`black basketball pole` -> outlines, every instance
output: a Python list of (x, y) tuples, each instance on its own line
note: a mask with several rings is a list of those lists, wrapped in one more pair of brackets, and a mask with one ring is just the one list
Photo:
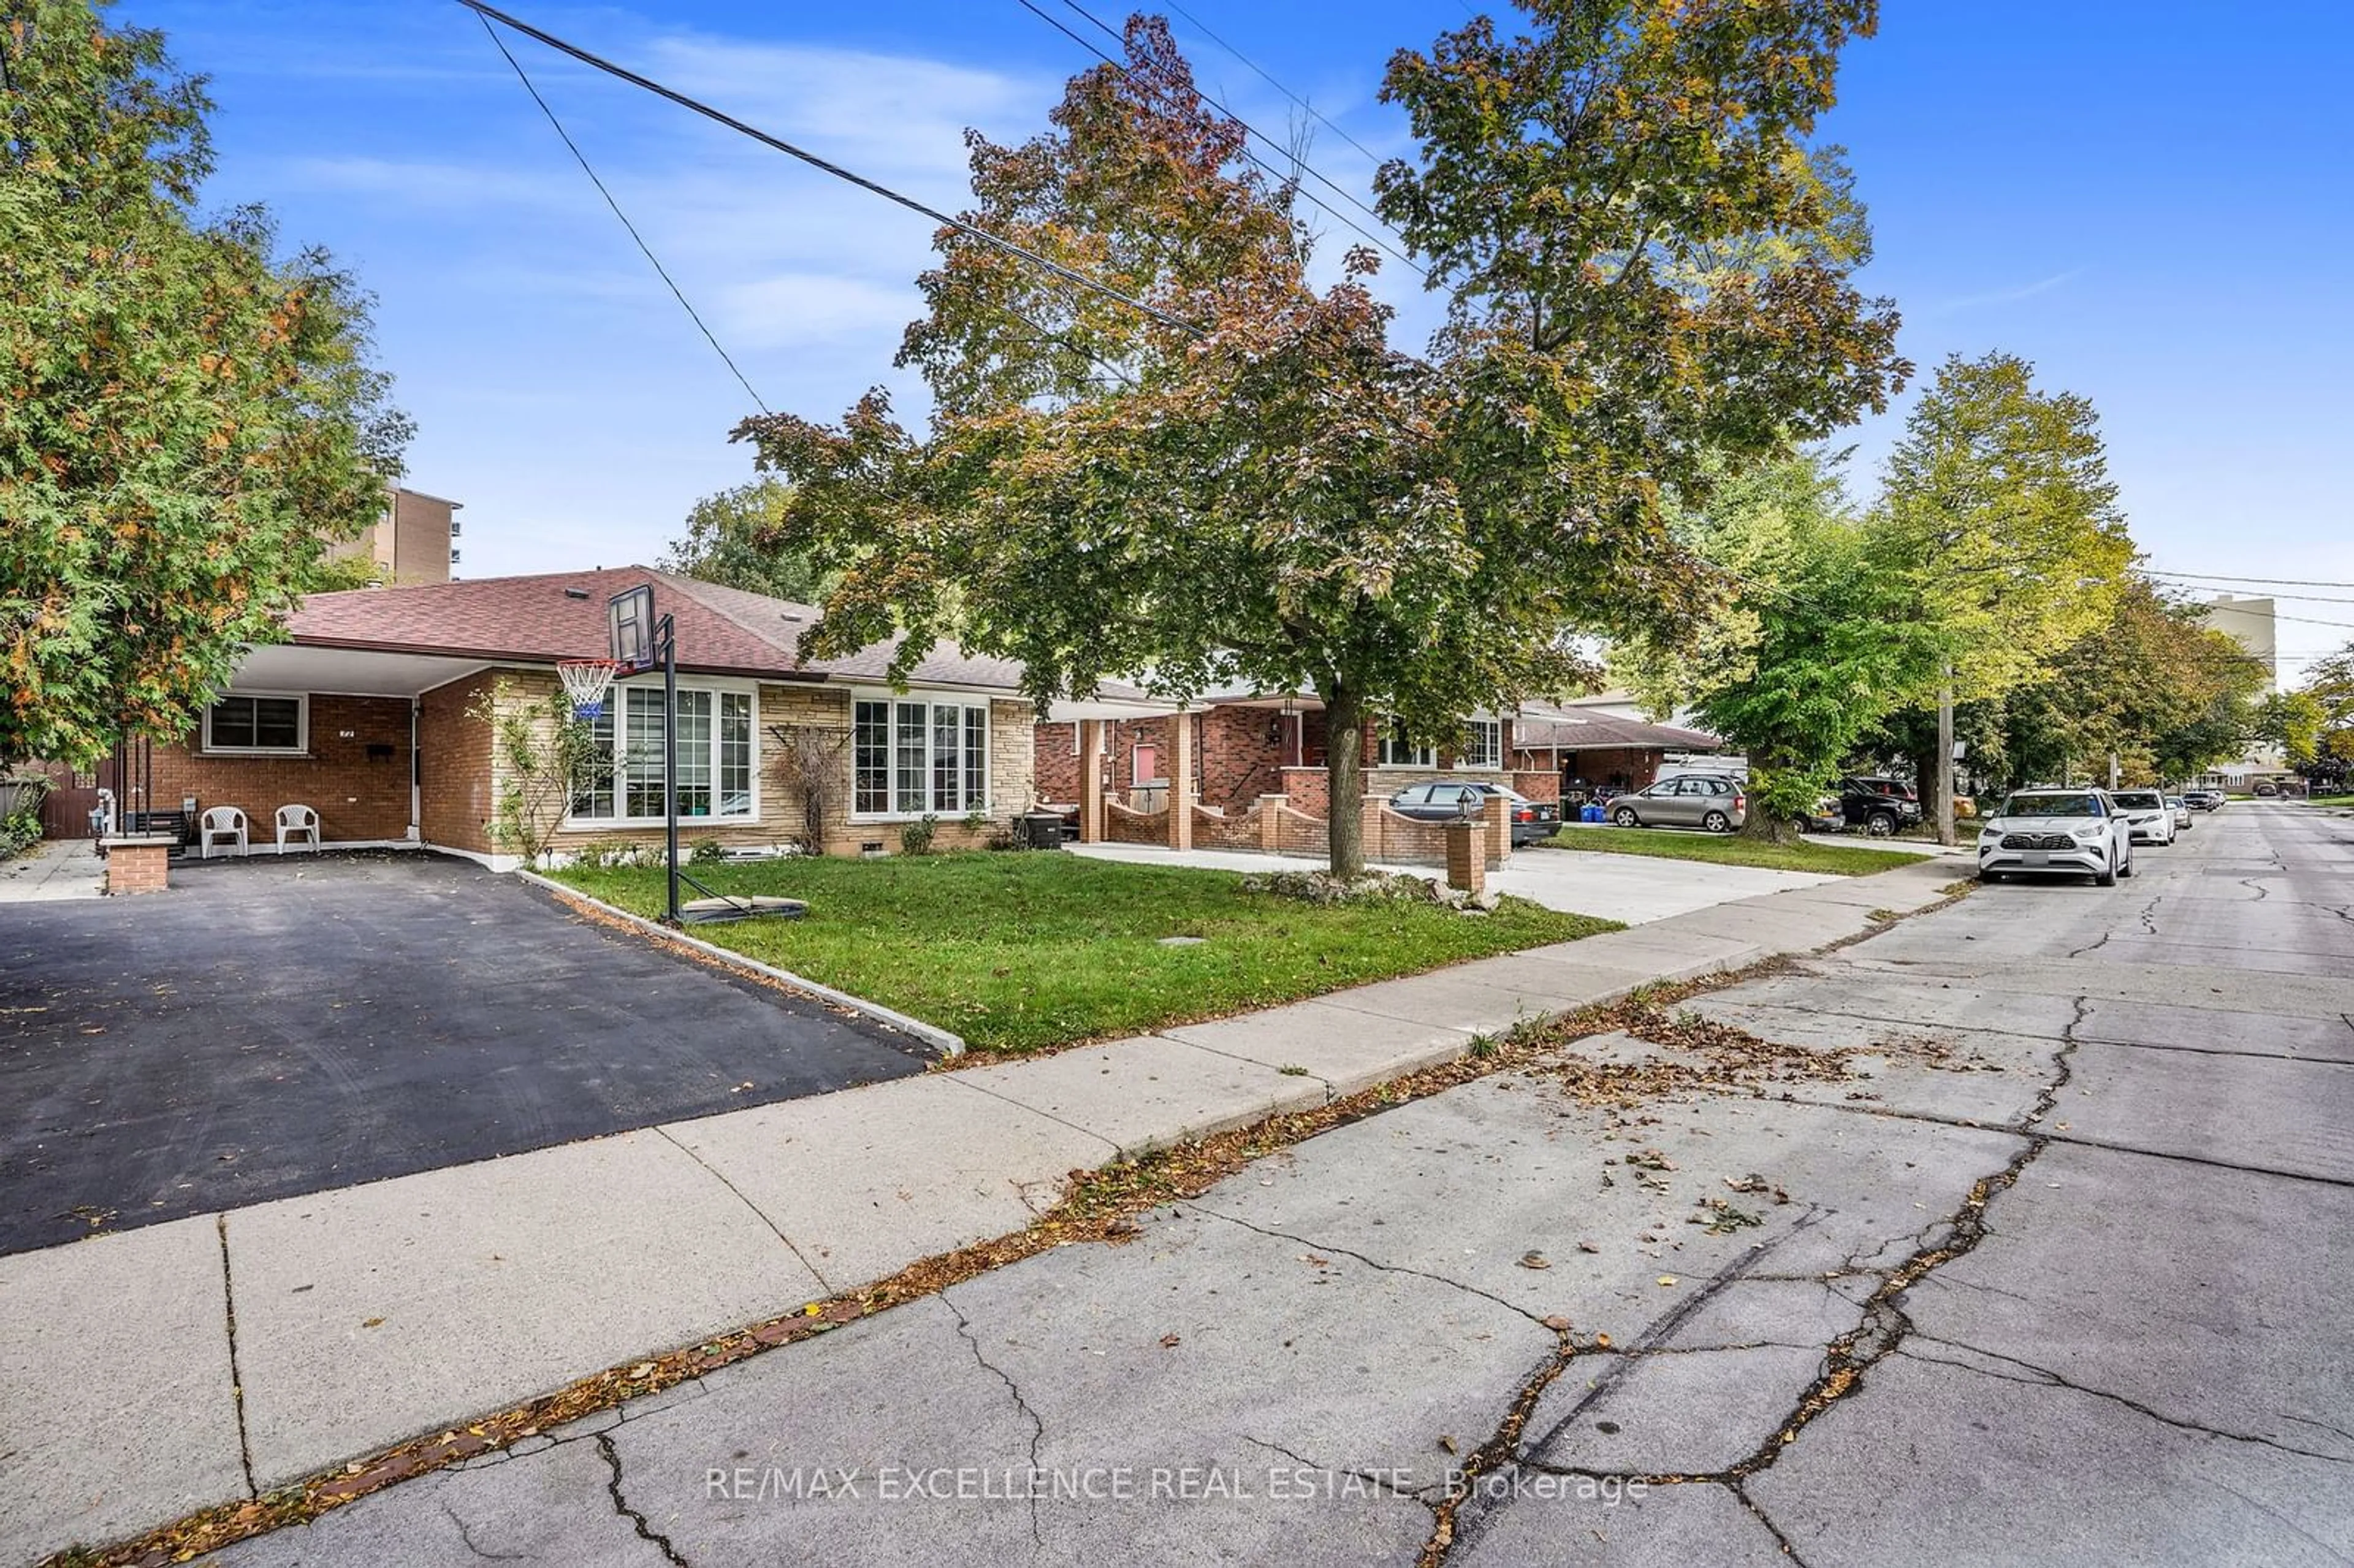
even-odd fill
[(665, 612), (657, 620), (655, 634), (660, 647), (664, 680), (663, 726), (666, 858), (666, 922), (673, 927), (683, 924), (679, 898), (678, 802), (676, 785), (676, 737), (675, 729), (676, 687), (675, 648), (672, 616)]

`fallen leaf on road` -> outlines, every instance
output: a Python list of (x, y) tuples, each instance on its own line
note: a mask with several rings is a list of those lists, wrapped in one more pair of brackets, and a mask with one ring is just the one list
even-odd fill
[(1459, 1449), (1456, 1441), (1451, 1436), (1442, 1435), (1437, 1439), (1438, 1446), (1445, 1451), (1451, 1455), (1459, 1454)]
[(1172, 1332), (1163, 1335), (1159, 1341), (1162, 1349), (1174, 1349), (1182, 1342), (1181, 1338), (1178, 1334)]
[(1663, 1275), (1658, 1278), (1657, 1283), (1661, 1287), (1675, 1287), (1679, 1282), (1676, 1277)]
[(1600, 1333), (1595, 1337), (1595, 1346), (1599, 1349), (1609, 1349), (1612, 1343), (1611, 1337), (1606, 1333)]
[(1590, 1242), (1582, 1241), (1577, 1244), (1579, 1251), (1589, 1254), (1598, 1254), (1601, 1250), (1598, 1245)]
[(381, 1326), (386, 1319), (381, 1317), (373, 1317), (364, 1320), (361, 1326), (365, 1329), (372, 1329)]
[(642, 1379), (651, 1375), (655, 1369), (652, 1361), (645, 1361), (630, 1368), (626, 1375), (632, 1380)]
[(1539, 1251), (1532, 1250), (1523, 1254), (1518, 1261), (1520, 1266), (1533, 1270), (1549, 1269), (1552, 1266), (1549, 1260)]
[(1569, 1319), (1558, 1316), (1549, 1316), (1541, 1319), (1542, 1326), (1555, 1332), (1567, 1332), (1572, 1326)]

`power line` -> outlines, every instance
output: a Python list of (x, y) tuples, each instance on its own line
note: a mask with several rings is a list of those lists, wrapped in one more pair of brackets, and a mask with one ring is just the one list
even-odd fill
[(514, 70), (517, 78), (626, 231), (705, 339), (763, 414), (770, 412), (768, 406), (690, 302), (611, 194), (521, 65), (498, 35), (488, 16), (477, 13), (479, 20), (491, 41)]
[(1385, 161), (1357, 141), (1341, 127), (1203, 23), (1173, 0), (1166, 0), (1169, 8), (1221, 48), (1252, 70), (1296, 105), (1311, 115), (1378, 167)]
[(969, 221), (949, 215), (789, 142), (757, 128), (714, 107), (525, 23), (480, 0), (455, 0), (459, 4), (595, 69), (669, 101), (832, 175), (1042, 269), (1064, 280), (1127, 306), (1156, 321), (1197, 336), (1205, 335), (1201, 327), (1071, 267), (994, 234)]
[(2235, 577), (2221, 574), (2171, 572), (2147, 568), (2135, 568), (2146, 576), (2177, 578), (2200, 578), (2217, 582), (2259, 584), (2274, 584), (2295, 587), (2324, 587), (2354, 588), (2354, 581), (2341, 581)]
[[(1381, 214), (1347, 189), (1310, 164), (1304, 157), (1295, 156), (1290, 147), (1258, 131), (1231, 107), (1200, 90), (1197, 83), (1194, 90), (1206, 101), (1279, 154), (1294, 161), (1299, 167), (1391, 234), (1391, 238), (1398, 238)], [(1064, 5), (1124, 47), (1126, 38), (1076, 0), (1061, 0)], [(1416, 265), (1408, 258), (1399, 254), (1398, 259), (1410, 267)]]
[[(1381, 236), (1372, 232), (1295, 181), (1288, 181), (1298, 194), (1428, 281), (1427, 273), (1407, 255)], [(1018, 0), (1023, 7), (1111, 67), (1128, 75), (1130, 68), (1043, 10), (1034, 0)], [(1283, 147), (1197, 87), (1196, 94), (1236, 123), (1246, 133), (1283, 153)], [(1312, 175), (1379, 223), (1379, 215), (1301, 160), (1298, 160), (1300, 169)], [(1073, 0), (1062, 2), (1117, 41), (1121, 36)], [(1240, 154), (1254, 165), (1280, 181), (1287, 177), (1245, 146)]]

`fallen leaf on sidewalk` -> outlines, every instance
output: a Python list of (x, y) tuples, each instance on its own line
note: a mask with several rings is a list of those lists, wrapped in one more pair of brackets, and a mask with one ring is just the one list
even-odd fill
[(1181, 1336), (1172, 1332), (1162, 1335), (1159, 1342), (1163, 1349), (1174, 1349), (1182, 1342)]
[(1657, 1282), (1660, 1287), (1669, 1287), (1676, 1286), (1679, 1282), (1676, 1277), (1663, 1275), (1658, 1278)]
[(1585, 1241), (1581, 1241), (1577, 1245), (1580, 1251), (1588, 1254), (1598, 1254), (1601, 1250), (1597, 1245)]
[(1553, 1266), (1541, 1251), (1532, 1250), (1523, 1254), (1518, 1261), (1520, 1266), (1533, 1270), (1548, 1269)]

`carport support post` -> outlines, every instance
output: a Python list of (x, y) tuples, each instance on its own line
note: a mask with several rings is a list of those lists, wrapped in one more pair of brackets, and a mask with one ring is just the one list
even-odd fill
[(1083, 719), (1079, 722), (1080, 742), (1080, 839), (1082, 842), (1100, 842), (1104, 835), (1103, 723), (1100, 719)]

